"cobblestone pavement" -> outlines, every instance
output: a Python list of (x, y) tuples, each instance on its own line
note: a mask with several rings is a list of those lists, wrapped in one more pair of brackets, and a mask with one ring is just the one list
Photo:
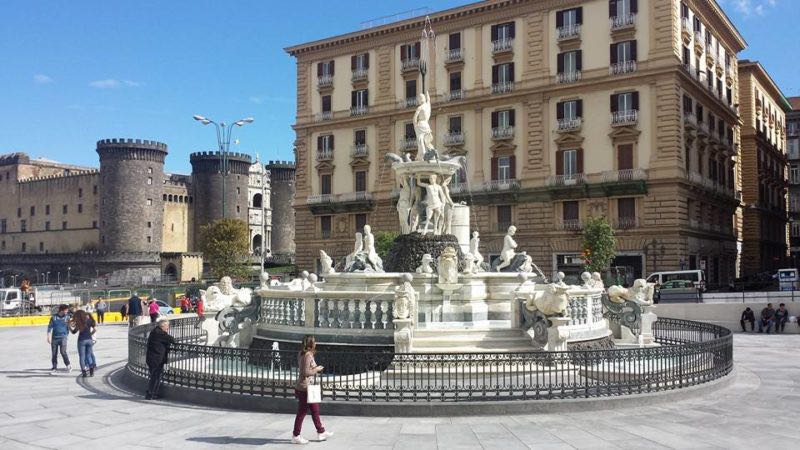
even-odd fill
[[(323, 422), (336, 434), (325, 443), (310, 442), (309, 447), (333, 449), (400, 448), (501, 448), (505, 450), (520, 448), (562, 449), (577, 448), (796, 448), (800, 433), (797, 420), (800, 413), (800, 335), (735, 335), (736, 379), (731, 385), (689, 401), (663, 402), (649, 407), (573, 413), (445, 418), (387, 418), (325, 417), (323, 404)], [(289, 448), (293, 416), (207, 409), (164, 401), (146, 402), (140, 395), (115, 384), (109, 374), (123, 366), (127, 354), (125, 328), (119, 325), (105, 325), (100, 328), (96, 350), (100, 370), (94, 378), (81, 379), (79, 371), (49, 375), (49, 353), (44, 327), (0, 328), (0, 448), (103, 448), (116, 450), (126, 448), (219, 448), (248, 449), (256, 447)], [(77, 368), (75, 339), (71, 336), (68, 351)], [(304, 426), (304, 437), (316, 437), (309, 417)]]

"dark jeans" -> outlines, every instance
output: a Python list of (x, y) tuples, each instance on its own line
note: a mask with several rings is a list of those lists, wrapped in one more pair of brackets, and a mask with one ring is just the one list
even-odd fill
[(755, 320), (740, 320), (740, 324), (743, 332), (746, 332), (746, 322), (749, 322), (751, 331), (754, 331), (755, 327)]
[(294, 424), (293, 436), (300, 436), (303, 421), (310, 410), (314, 424), (318, 433), (323, 433), (326, 432), (321, 422), (319, 404), (317, 403), (311, 404), (307, 403), (307, 392), (303, 391), (295, 390), (295, 395), (298, 400), (298, 408)]
[(104, 319), (105, 311), (103, 311), (97, 310), (98, 323), (104, 323)]
[(772, 326), (774, 322), (772, 319), (768, 320), (763, 320), (762, 318), (759, 322), (758, 330), (759, 332), (763, 332), (763, 328), (766, 328), (767, 333), (770, 333)]
[(151, 397), (157, 396), (160, 389), (161, 384), (161, 380), (163, 373), (164, 368), (164, 364), (161, 364), (153, 366), (148, 365), (149, 373), (149, 381), (146, 396)]
[(151, 322), (152, 323), (156, 323), (158, 318), (158, 313), (153, 313), (155, 314), (150, 314)]
[(71, 364), (68, 356), (66, 347), (67, 343), (67, 337), (54, 338), (51, 339), (51, 350), (52, 356), (51, 360), (53, 369), (57, 368), (58, 353), (60, 352), (64, 363), (67, 367)]
[(93, 350), (93, 340), (90, 339), (78, 340), (78, 349), (80, 366), (82, 371), (86, 371), (90, 368), (96, 367), (96, 361), (95, 356)]
[(778, 332), (783, 332), (785, 328), (785, 325), (788, 319), (782, 319), (784, 320), (779, 320), (775, 322), (775, 331)]

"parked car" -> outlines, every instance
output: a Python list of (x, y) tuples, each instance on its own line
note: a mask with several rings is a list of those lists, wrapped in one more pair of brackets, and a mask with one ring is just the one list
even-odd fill
[(174, 313), (173, 308), (170, 306), (165, 302), (161, 300), (156, 300), (156, 302), (159, 307), (159, 314), (162, 315), (170, 315)]
[(647, 279), (648, 282), (655, 283), (657, 288), (659, 288), (666, 283), (676, 280), (687, 281), (691, 283), (702, 292), (705, 292), (706, 288), (706, 282), (703, 270), (686, 270), (684, 271), (656, 272), (651, 274)]

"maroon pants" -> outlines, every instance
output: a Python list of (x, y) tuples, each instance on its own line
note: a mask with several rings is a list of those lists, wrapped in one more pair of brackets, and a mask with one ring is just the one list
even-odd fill
[(293, 436), (300, 436), (303, 422), (309, 410), (310, 410), (314, 424), (318, 433), (323, 433), (325, 430), (321, 422), (319, 404), (317, 403), (311, 404), (307, 403), (307, 392), (305, 391), (295, 390), (295, 395), (298, 400), (298, 408), (294, 424)]

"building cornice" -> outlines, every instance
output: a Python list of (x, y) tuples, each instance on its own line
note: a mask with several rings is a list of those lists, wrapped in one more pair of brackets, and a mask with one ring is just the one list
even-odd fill
[(724, 11), (719, 5), (716, 0), (689, 0), (694, 7), (692, 9), (696, 12), (700, 11), (703, 18), (713, 23), (712, 29), (730, 46), (732, 51), (738, 53), (747, 47), (747, 43), (744, 38)]
[(760, 85), (767, 89), (775, 102), (779, 104), (785, 113), (789, 113), (792, 109), (791, 105), (781, 90), (759, 61), (741, 60), (738, 63), (738, 70), (741, 77), (741, 73), (752, 73)]

